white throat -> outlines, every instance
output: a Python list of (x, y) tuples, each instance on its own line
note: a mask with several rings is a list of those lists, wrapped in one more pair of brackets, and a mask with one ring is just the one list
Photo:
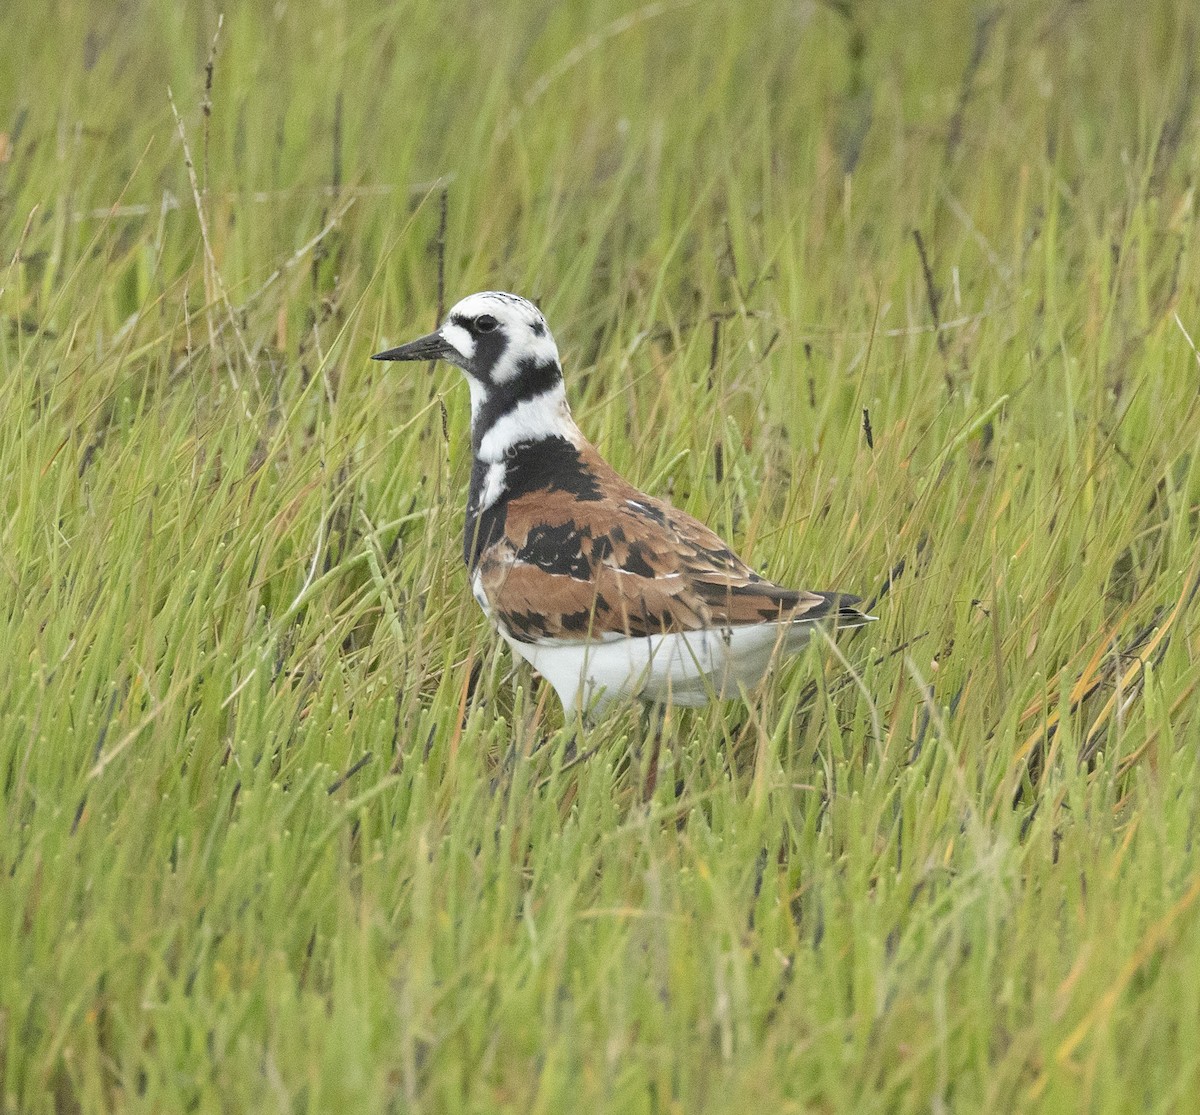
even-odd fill
[[(580, 442), (581, 435), (571, 416), (566, 399), (564, 385), (560, 382), (553, 387), (531, 398), (520, 401), (515, 407), (502, 415), (486, 430), (479, 445), (478, 458), (486, 462), (496, 462), (504, 460), (509, 450), (520, 443), (555, 437), (561, 437), (576, 445)], [(472, 422), (473, 432), (486, 398), (485, 389), (472, 381), (470, 385), (472, 398)]]
[(474, 431), (481, 411), (487, 399), (487, 393), (483, 385), (472, 377), (464, 374), (469, 389), (471, 409), (471, 424), (472, 432)]

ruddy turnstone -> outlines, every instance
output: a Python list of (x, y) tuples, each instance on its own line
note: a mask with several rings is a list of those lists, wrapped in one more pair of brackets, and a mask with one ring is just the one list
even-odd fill
[(757, 684), (778, 655), (803, 648), (817, 623), (856, 628), (872, 619), (854, 607), (859, 598), (839, 593), (787, 589), (759, 576), (717, 535), (690, 516), (638, 490), (618, 474), (585, 438), (570, 414), (557, 347), (542, 314), (531, 302), (509, 293), (480, 292), (459, 301), (438, 331), (372, 357), (383, 361), (448, 361), (464, 371), (471, 398), (472, 463), (463, 552), (474, 596), (507, 643), (554, 687), (568, 715), (578, 708), (593, 714), (610, 701), (630, 696), (694, 707)]

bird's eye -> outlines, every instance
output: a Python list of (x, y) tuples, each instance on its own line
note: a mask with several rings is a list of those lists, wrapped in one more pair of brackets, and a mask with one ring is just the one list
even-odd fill
[(475, 321), (475, 327), (478, 332), (483, 333), (489, 333), (495, 330), (498, 325), (497, 319), (490, 315), (485, 314), (479, 316)]

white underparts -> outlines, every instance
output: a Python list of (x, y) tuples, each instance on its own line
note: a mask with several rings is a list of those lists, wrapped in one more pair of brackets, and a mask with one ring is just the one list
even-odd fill
[(487, 617), (491, 618), (491, 609), (485, 592), (482, 583), (482, 575), (477, 568), (471, 576), (471, 584), (472, 592), (476, 600)]
[(644, 637), (621, 637), (600, 642), (550, 642), (533, 644), (518, 641), (501, 632), (515, 654), (529, 662), (556, 690), (568, 715), (577, 707), (594, 714), (610, 702), (635, 697), (648, 701), (695, 707), (714, 699), (737, 696), (740, 688), (752, 688), (764, 677), (779, 654), (791, 654), (806, 646), (815, 621), (800, 621), (788, 624), (768, 623)]

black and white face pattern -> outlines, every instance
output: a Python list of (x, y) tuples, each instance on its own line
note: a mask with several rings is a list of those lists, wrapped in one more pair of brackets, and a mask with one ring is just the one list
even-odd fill
[(580, 449), (586, 444), (568, 409), (557, 348), (540, 310), (525, 299), (503, 292), (480, 292), (457, 302), (437, 332), (376, 355), (373, 359), (407, 361), (446, 360), (464, 372), (471, 394), (473, 459), (464, 538), (464, 559), (473, 567), (479, 553), (502, 532), (507, 499), (541, 487), (571, 487), (580, 477)]
[(574, 425), (567, 408), (558, 351), (542, 313), (530, 302), (513, 294), (489, 291), (472, 294), (455, 305), (440, 328), (433, 334), (375, 356), (376, 360), (445, 360), (458, 366), (464, 373), (471, 394), (473, 451), (478, 462), (502, 462), (515, 445), (558, 436), (573, 440)]

